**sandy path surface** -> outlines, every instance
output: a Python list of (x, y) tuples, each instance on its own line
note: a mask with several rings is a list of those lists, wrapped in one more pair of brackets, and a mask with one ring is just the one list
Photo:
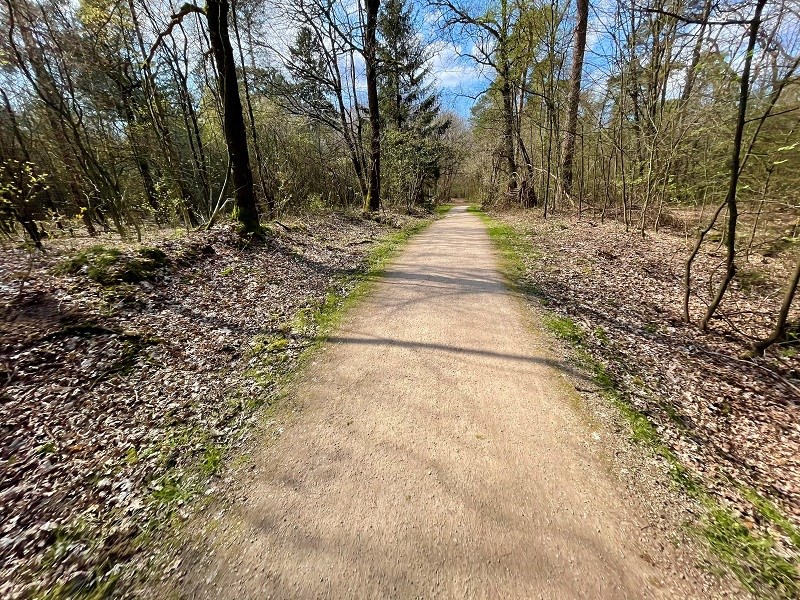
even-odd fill
[(231, 598), (685, 598), (698, 596), (656, 569), (638, 544), (644, 524), (601, 458), (587, 448), (590, 430), (575, 408), (574, 393), (557, 373), (559, 366), (527, 323), (522, 303), (505, 288), (490, 241), (479, 218), (458, 207), (409, 244), (367, 300), (351, 313), (329, 345), (311, 365), (295, 391), (303, 408), (295, 424), (257, 457), (257, 474), (211, 536), (212, 552), (191, 567), (183, 592), (188, 597)]

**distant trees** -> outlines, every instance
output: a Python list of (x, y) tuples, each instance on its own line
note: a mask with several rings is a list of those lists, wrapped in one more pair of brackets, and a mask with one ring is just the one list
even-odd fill
[(518, 76), (520, 69), (515, 59), (519, 58), (514, 47), (514, 34), (522, 22), (525, 6), (512, 0), (498, 0), (485, 6), (447, 0), (434, 3), (443, 15), (443, 25), (473, 39), (475, 52), (468, 55), (479, 64), (490, 68), (497, 74), (493, 86), (500, 96), (501, 138), (499, 153), (506, 165), (507, 191), (513, 194), (518, 189), (517, 143), (523, 139), (515, 134), (515, 125), (518, 120), (516, 101), (516, 93), (520, 83)]
[[(38, 243), (56, 227), (74, 231), (73, 219), (81, 219), (89, 235), (112, 230), (125, 237), (148, 222), (194, 227), (212, 222), (223, 212), (237, 217), (246, 232), (259, 231), (259, 213), (270, 216), (286, 210), (343, 206), (375, 210), (383, 203), (411, 204), (430, 200), (437, 187), (427, 182), (409, 195), (396, 193), (399, 177), (381, 168), (381, 157), (390, 148), (389, 168), (394, 169), (398, 154), (394, 124), (400, 112), (416, 122), (414, 144), (437, 151), (423, 152), (427, 181), (435, 181), (446, 143), (439, 127), (421, 127), (412, 113), (429, 113), (430, 126), (439, 110), (432, 93), (423, 102), (408, 91), (392, 109), (386, 102), (386, 65), (390, 62), (380, 23), (380, 1), (351, 4), (328, 0), (266, 5), (262, 0), (210, 0), (203, 6), (187, 3), (171, 15), (153, 0), (84, 0), (66, 4), (57, 0), (0, 0), (0, 19), (7, 34), (0, 39), (0, 90), (0, 230), (10, 237), (20, 232)], [(297, 36), (292, 40), (276, 40), (268, 25), (271, 17), (283, 19)], [(414, 65), (412, 88), (427, 85), (423, 58), (403, 62)], [(402, 35), (407, 41), (417, 35), (417, 23), (407, 17)], [(392, 197), (384, 198), (381, 187), (391, 180)]]
[[(800, 184), (800, 173), (787, 165), (800, 163), (800, 43), (797, 2), (697, 2), (677, 5), (657, 0), (590, 5), (584, 0), (556, 0), (548, 2), (490, 0), (462, 3), (452, 0), (436, 0), (436, 6), (461, 53), (483, 67), (492, 80), (473, 108), (471, 146), (478, 150), (465, 177), (480, 181), (479, 197), (493, 204), (541, 205), (544, 217), (557, 206), (581, 217), (614, 218), (643, 235), (666, 225), (698, 230), (697, 244), (688, 258), (685, 276), (684, 319), (700, 311), (699, 326), (705, 330), (716, 316), (740, 268), (758, 248), (772, 256), (783, 254), (792, 265), (800, 224), (795, 196), (790, 190)], [(710, 283), (693, 281), (691, 267), (701, 252), (725, 251)], [(524, 185), (534, 190), (529, 202), (520, 201)]]

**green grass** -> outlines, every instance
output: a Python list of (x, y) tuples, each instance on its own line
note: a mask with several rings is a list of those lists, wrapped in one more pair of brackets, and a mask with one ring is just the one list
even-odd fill
[[(568, 317), (547, 312), (543, 319), (544, 327), (555, 336), (567, 342), (574, 350), (575, 361), (590, 375), (604, 397), (616, 408), (627, 424), (632, 439), (661, 457), (668, 467), (670, 476), (675, 485), (703, 508), (703, 514), (694, 530), (723, 565), (756, 597), (785, 600), (800, 597), (800, 572), (797, 567), (800, 550), (800, 533), (775, 505), (751, 490), (745, 490), (745, 496), (755, 507), (763, 518), (780, 530), (793, 546), (791, 560), (777, 551), (775, 539), (750, 530), (734, 512), (711, 496), (702, 480), (689, 471), (663, 440), (650, 420), (629, 401), (622, 386), (604, 364), (594, 357), (586, 343), (588, 333)], [(501, 256), (500, 266), (513, 288), (531, 296), (541, 296), (527, 280), (528, 266), (540, 258), (526, 234), (485, 214), (475, 207), (469, 207), (469, 211), (477, 214), (484, 222)], [(605, 332), (595, 330), (595, 336), (602, 342), (608, 341)], [(655, 334), (659, 329), (647, 323), (645, 331)]]
[(438, 216), (444, 216), (453, 208), (454, 204), (441, 204), (434, 207), (434, 213)]
[(776, 553), (774, 541), (770, 537), (758, 535), (750, 531), (732, 511), (716, 504), (706, 496), (706, 512), (703, 517), (699, 533), (704, 537), (710, 548), (726, 567), (736, 576), (746, 589), (759, 598), (790, 599), (797, 598), (800, 593), (800, 578), (795, 564)]
[[(110, 597), (113, 590), (119, 580), (120, 574), (109, 573), (108, 564), (104, 563), (67, 582), (59, 582), (49, 589), (32, 593), (32, 597), (37, 600), (64, 600), (68, 599), (91, 600), (100, 600)], [(53, 539), (45, 555), (43, 566), (50, 567), (64, 559), (71, 552), (78, 550), (84, 552), (97, 551), (98, 541), (92, 538), (92, 529), (87, 521), (82, 518), (77, 518), (68, 524), (60, 527), (53, 531)]]
[(566, 317), (562, 317), (552, 313), (546, 313), (543, 318), (545, 327), (559, 338), (572, 344), (578, 344), (583, 342), (585, 338), (584, 331), (570, 319)]
[(762, 518), (769, 522), (786, 536), (796, 550), (800, 551), (800, 532), (775, 504), (770, 501), (759, 494), (753, 489), (744, 487), (741, 491), (745, 497), (757, 510), (760, 514)]

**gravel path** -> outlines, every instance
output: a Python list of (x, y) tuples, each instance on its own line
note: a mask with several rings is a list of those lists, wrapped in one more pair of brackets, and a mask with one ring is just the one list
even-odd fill
[(587, 449), (592, 431), (576, 406), (575, 393), (558, 373), (561, 366), (529, 324), (523, 304), (504, 285), (490, 241), (480, 220), (460, 206), (411, 242), (370, 295), (349, 317), (294, 390), (303, 410), (279, 440), (260, 452), (252, 480), (206, 541), (211, 551), (191, 564), (181, 593), (191, 597), (238, 598), (702, 598), (692, 583), (656, 567), (639, 540), (649, 524), (636, 510), (600, 453)]

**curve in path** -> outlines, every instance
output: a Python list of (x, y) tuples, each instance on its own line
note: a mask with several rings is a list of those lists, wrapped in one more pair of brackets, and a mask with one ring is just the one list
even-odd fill
[(355, 309), (295, 389), (303, 408), (297, 422), (257, 459), (259, 471), (210, 544), (216, 552), (194, 567), (184, 592), (195, 597), (236, 598), (688, 598), (680, 583), (667, 582), (636, 545), (642, 524), (602, 460), (585, 447), (590, 431), (575, 409), (574, 397), (538, 335), (527, 324), (523, 305), (504, 285), (491, 243), (480, 220), (458, 206), (408, 245), (367, 300)]

